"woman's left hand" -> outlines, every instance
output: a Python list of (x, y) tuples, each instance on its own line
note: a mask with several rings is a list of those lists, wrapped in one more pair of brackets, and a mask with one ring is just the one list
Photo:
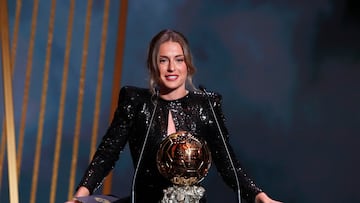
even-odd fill
[(255, 203), (282, 203), (282, 202), (274, 200), (269, 197), (263, 192), (262, 192), (258, 194), (257, 194), (255, 198)]

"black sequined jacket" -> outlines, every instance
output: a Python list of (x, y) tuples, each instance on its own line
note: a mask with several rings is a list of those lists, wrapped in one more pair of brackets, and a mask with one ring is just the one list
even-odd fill
[(148, 129), (156, 101), (157, 105), (153, 122), (150, 128), (149, 134), (137, 176), (135, 186), (136, 202), (157, 202), (161, 199), (163, 194), (162, 190), (171, 185), (171, 182), (165, 179), (158, 171), (156, 164), (156, 154), (161, 142), (167, 135), (167, 124), (169, 110), (174, 120), (175, 127), (177, 131), (184, 130), (189, 132), (195, 136), (206, 141), (210, 149), (213, 162), (226, 184), (237, 191), (237, 187), (236, 180), (217, 126), (209, 104), (209, 98), (214, 109), (219, 121), (222, 132), (225, 137), (231, 156), (234, 161), (240, 184), (241, 192), (241, 196), (249, 202), (253, 202), (256, 195), (261, 191), (246, 174), (228, 142), (228, 132), (225, 126), (225, 119), (221, 107), (221, 95), (212, 92), (208, 94), (198, 91), (190, 91), (185, 97), (175, 100), (169, 101), (154, 97), (149, 90), (130, 86), (126, 86), (121, 89), (117, 107), (112, 122), (98, 147), (93, 159), (83, 177), (78, 187), (85, 186), (92, 193), (100, 186), (104, 178), (114, 167), (116, 162), (119, 158), (120, 153), (128, 142), (134, 166), (138, 165), (137, 164), (146, 133)]

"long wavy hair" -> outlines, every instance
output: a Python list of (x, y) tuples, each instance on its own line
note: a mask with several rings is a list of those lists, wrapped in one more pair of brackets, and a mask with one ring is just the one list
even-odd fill
[(169, 29), (166, 29), (161, 31), (153, 37), (149, 45), (147, 57), (147, 66), (149, 73), (149, 85), (150, 91), (154, 92), (160, 81), (160, 75), (157, 63), (158, 54), (160, 45), (166, 42), (170, 41), (179, 43), (182, 48), (184, 56), (188, 74), (187, 73), (187, 78), (186, 85), (190, 88), (195, 89), (192, 79), (196, 71), (196, 69), (193, 63), (192, 57), (188, 41), (183, 34), (177, 31)]

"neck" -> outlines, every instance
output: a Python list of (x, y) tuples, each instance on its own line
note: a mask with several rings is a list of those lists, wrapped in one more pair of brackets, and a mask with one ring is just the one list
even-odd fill
[(160, 91), (160, 97), (165, 100), (175, 100), (183, 97), (187, 95), (188, 94), (188, 90), (184, 89), (180, 90), (178, 90), (168, 91), (170, 92), (166, 91)]

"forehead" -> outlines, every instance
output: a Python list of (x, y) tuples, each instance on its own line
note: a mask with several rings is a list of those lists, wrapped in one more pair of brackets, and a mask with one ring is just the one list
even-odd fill
[(162, 43), (159, 48), (159, 55), (172, 55), (174, 54), (179, 55), (183, 55), (183, 50), (181, 46), (178, 42), (168, 41), (163, 43)]

